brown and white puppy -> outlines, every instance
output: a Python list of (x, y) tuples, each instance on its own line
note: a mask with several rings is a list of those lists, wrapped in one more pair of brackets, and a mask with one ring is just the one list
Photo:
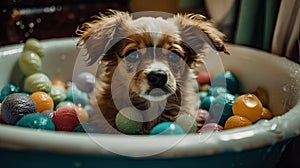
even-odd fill
[(198, 102), (195, 93), (194, 72), (202, 63), (202, 59), (205, 47), (209, 46), (214, 48), (219, 51), (227, 53), (223, 41), (225, 36), (214, 27), (212, 23), (203, 16), (197, 14), (177, 15), (164, 19), (160, 17), (140, 17), (134, 19), (128, 12), (110, 11), (110, 14), (97, 16), (94, 21), (85, 23), (76, 31), (81, 37), (78, 45), (83, 46), (87, 49), (88, 57), (88, 66), (98, 62), (100, 68), (96, 76), (97, 80), (95, 90), (96, 108), (100, 109), (102, 115), (93, 115), (92, 122), (100, 127), (106, 132), (113, 132), (116, 127), (115, 118), (120, 109), (129, 106), (134, 106), (141, 111), (144, 118), (143, 129), (143, 133), (148, 134), (155, 124), (165, 121), (174, 121), (180, 113), (188, 113), (195, 117), (200, 128), (203, 121), (201, 118), (197, 118), (196, 113), (198, 106)]

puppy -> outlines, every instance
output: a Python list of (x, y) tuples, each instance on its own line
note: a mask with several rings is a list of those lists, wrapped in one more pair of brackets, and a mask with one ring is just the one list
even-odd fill
[(153, 127), (157, 124), (164, 121), (175, 121), (178, 116), (182, 113), (187, 113), (194, 117), (199, 129), (203, 125), (204, 119), (197, 116), (196, 112), (198, 108), (198, 99), (195, 90), (195, 74), (197, 70), (202, 63), (202, 58), (206, 47), (212, 47), (219, 51), (227, 52), (224, 46), (224, 41), (225, 36), (215, 28), (211, 22), (203, 16), (197, 14), (175, 15), (169, 18), (164, 19), (160, 17), (144, 17), (134, 18), (129, 13), (111, 10), (107, 15), (101, 14), (95, 17), (95, 20), (85, 23), (77, 29), (77, 34), (81, 36), (77, 46), (84, 46), (87, 51), (87, 64), (91, 65), (97, 62), (99, 63), (94, 99), (91, 97), (91, 103), (94, 107), (94, 111), (100, 111), (92, 117), (92, 122), (101, 128), (104, 132), (111, 133), (117, 132), (116, 129), (115, 118), (119, 110), (125, 107), (133, 106), (142, 112), (143, 119), (143, 127), (142, 134), (148, 134)]

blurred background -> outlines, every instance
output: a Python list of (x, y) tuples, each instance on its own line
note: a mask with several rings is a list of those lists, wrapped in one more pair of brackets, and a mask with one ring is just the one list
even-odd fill
[[(145, 11), (161, 11), (171, 13), (199, 13), (213, 20), (215, 24), (221, 31), (227, 35), (227, 42), (252, 47), (279, 55), (287, 58), (295, 62), (300, 63), (299, 51), (300, 49), (300, 40), (299, 36), (300, 28), (300, 0), (0, 0), (0, 46), (24, 42), (28, 38), (44, 39), (66, 37), (76, 37), (75, 31), (78, 25), (91, 20), (91, 16), (107, 11), (107, 9), (113, 9), (132, 12)], [(300, 164), (299, 156), (300, 152), (299, 138), (293, 140), (284, 152), (284, 154), (278, 167), (291, 167)]]

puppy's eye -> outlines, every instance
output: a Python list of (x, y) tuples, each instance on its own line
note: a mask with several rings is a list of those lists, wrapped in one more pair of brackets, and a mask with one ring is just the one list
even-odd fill
[(125, 60), (132, 63), (137, 61), (141, 57), (141, 53), (135, 50), (131, 50), (127, 52), (126, 55)]
[(180, 61), (180, 53), (179, 52), (174, 50), (174, 51), (169, 52), (168, 56), (168, 60), (172, 62), (176, 63)]

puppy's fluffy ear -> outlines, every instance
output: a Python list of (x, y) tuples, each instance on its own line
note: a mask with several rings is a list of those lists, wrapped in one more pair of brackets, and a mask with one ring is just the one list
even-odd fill
[(229, 54), (224, 45), (225, 35), (215, 28), (212, 22), (207, 19), (206, 17), (199, 14), (187, 14), (183, 15), (179, 14), (169, 19), (174, 22), (175, 25), (177, 25), (180, 32), (180, 35), (183, 41), (184, 45), (188, 47), (192, 52), (192, 53), (187, 60), (189, 65), (194, 69), (199, 66), (202, 62), (202, 55), (204, 51), (204, 46), (205, 44), (209, 44), (212, 48), (214, 48), (218, 51), (222, 51), (227, 54)]
[(83, 24), (77, 28), (76, 33), (81, 37), (77, 45), (78, 46), (82, 46), (86, 47), (88, 53), (88, 57), (87, 61), (88, 65), (91, 65), (97, 61), (98, 59), (103, 57), (109, 49), (121, 39), (122, 39), (124, 31), (120, 29), (127, 26), (126, 25), (128, 21), (132, 20), (131, 16), (127, 12), (123, 12), (112, 10), (111, 9), (107, 15), (101, 14), (98, 16), (94, 16), (95, 20)]

